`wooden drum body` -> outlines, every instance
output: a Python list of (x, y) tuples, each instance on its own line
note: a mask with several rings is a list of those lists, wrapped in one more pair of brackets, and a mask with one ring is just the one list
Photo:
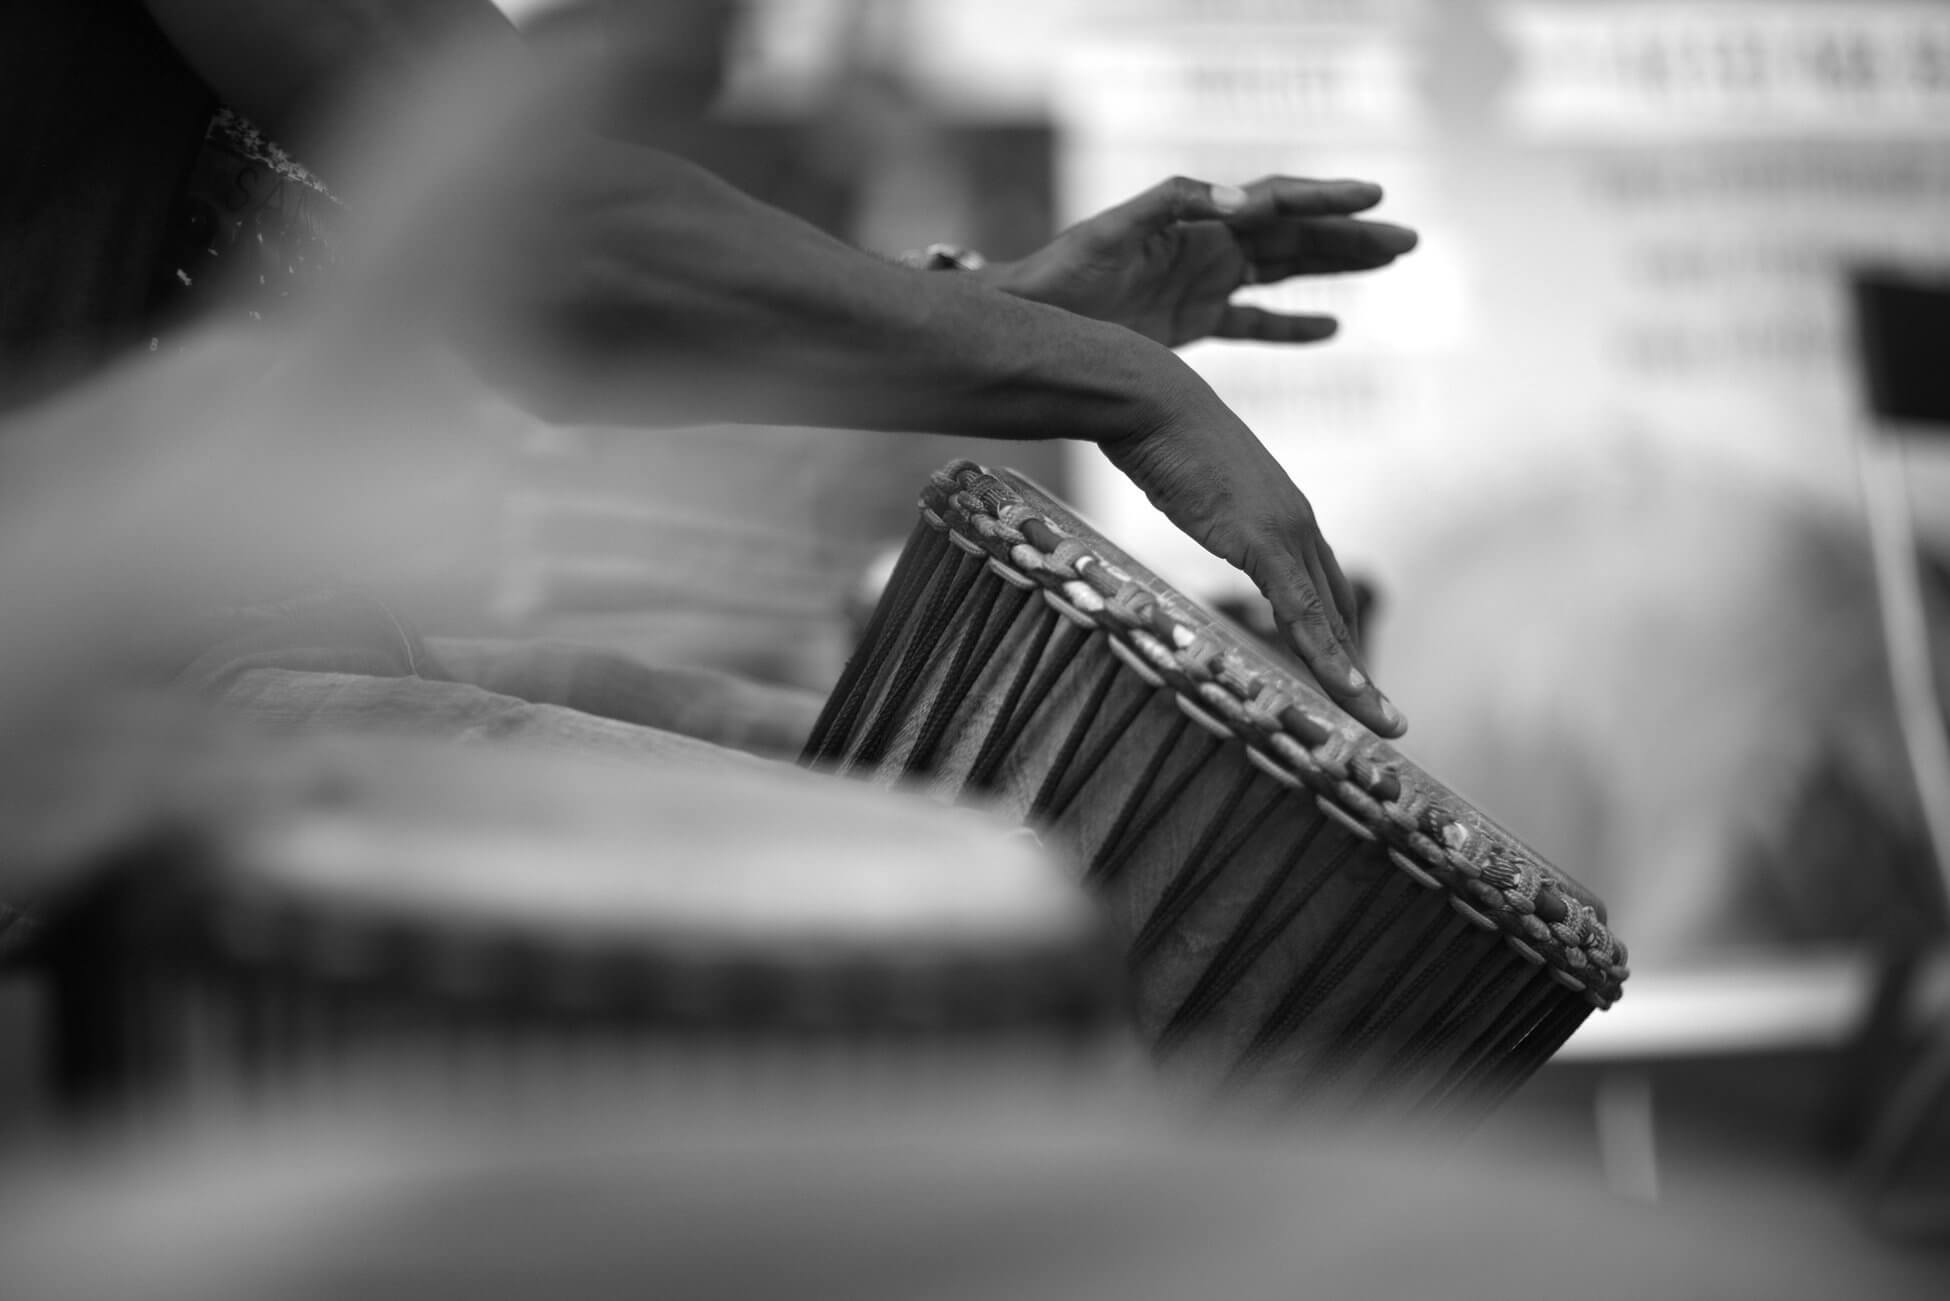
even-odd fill
[(921, 498), (921, 518), (871, 626), (816, 727), (805, 761), (885, 783), (921, 783), (940, 798), (996, 804), (1071, 850), (1128, 951), (1141, 1029), (1163, 1058), (1286, 1094), (1337, 1091), (1464, 1117), (1491, 1106), (1556, 1051), (1589, 1013), (1616, 1000), (1628, 969), (1598, 900), (1333, 705), (1296, 662), (1274, 656), (1157, 579), (1049, 495), (1018, 475), (959, 461), (935, 476)]

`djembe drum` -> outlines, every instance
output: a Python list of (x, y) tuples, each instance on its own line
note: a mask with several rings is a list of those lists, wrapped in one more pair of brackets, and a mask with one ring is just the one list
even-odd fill
[(842, 1088), (901, 1083), (946, 1061), (1016, 1072), (1045, 1063), (1060, 1075), (1118, 1049), (1129, 1027), (1121, 972), (1091, 907), (1046, 851), (1005, 824), (853, 789), (759, 761), (594, 763), (541, 753), (494, 752), (368, 739), (305, 746), (223, 766), (203, 785), (223, 796), (170, 810), (166, 834), (133, 846), (50, 912), (48, 953), (62, 1094), (83, 1102), (189, 1101), (329, 1087), (521, 1101), (565, 1093), (643, 1095), (708, 1081), (802, 1092), (831, 1074)]
[(1481, 1114), (1552, 1056), (1591, 1011), (1616, 1001), (1628, 969), (1597, 899), (1330, 703), (1299, 664), (1268, 653), (1149, 573), (1043, 490), (1018, 475), (959, 461), (932, 477), (917, 525), (858, 651), (846, 667), (805, 751), (805, 762), (885, 783), (921, 783), (940, 798), (979, 800), (1022, 818), (1071, 849), (1128, 952), (1141, 1028), (1161, 1057), (1289, 1095), (1345, 1094), (1456, 1118)]

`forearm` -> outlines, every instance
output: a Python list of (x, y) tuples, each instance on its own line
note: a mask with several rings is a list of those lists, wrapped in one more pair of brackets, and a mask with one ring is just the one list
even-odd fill
[(478, 279), (494, 297), (467, 303), (458, 318), (490, 368), (551, 417), (657, 423), (710, 420), (828, 424), (1012, 438), (1074, 437), (1101, 442), (1161, 421), (1180, 408), (1216, 398), (1169, 351), (1127, 331), (1006, 295), (963, 276), (915, 271), (867, 256), (667, 155), (586, 139), (578, 159), (523, 179), (498, 202), (517, 215)]
[[(1124, 330), (1013, 296), (968, 278), (921, 273), (868, 257), (671, 156), (594, 137), (574, 127), (557, 88), (537, 84), (506, 21), (482, 0), (145, 0), (167, 33), (224, 97), (282, 134), (336, 113), (365, 94), (390, 104), (405, 86), (431, 88), (394, 112), (439, 120), (442, 96), (495, 95), (476, 116), (500, 118), (504, 103), (532, 102), (536, 110), (466, 163), (454, 156), (475, 146), (439, 140), (394, 183), (443, 189), (430, 174), (470, 173), (399, 265), (399, 276), (449, 297), (453, 320), (492, 380), (552, 417), (644, 423), (720, 420), (839, 425), (1015, 438), (1071, 437), (1102, 441), (1219, 404), (1197, 377), (1162, 348)], [(361, 208), (383, 196), (359, 189), (361, 166), (348, 166), (340, 188)], [(427, 276), (410, 265), (415, 258), (460, 270)], [(386, 117), (393, 140), (409, 135), (399, 117)], [(479, 62), (472, 79), (441, 73)]]

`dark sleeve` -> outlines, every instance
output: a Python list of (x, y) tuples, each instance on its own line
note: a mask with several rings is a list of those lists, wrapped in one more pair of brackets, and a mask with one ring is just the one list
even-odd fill
[(0, 410), (28, 401), (84, 374), (144, 339), (148, 304), (170, 240), (173, 211), (215, 103), (208, 89), (181, 59), (135, 0), (18, 0), (0, 7), (0, 120), (9, 136), (0, 189)]

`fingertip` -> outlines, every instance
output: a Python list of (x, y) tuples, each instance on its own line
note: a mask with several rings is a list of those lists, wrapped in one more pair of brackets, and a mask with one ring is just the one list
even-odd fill
[(1209, 192), (1211, 203), (1221, 214), (1232, 215), (1244, 211), (1250, 202), (1250, 196), (1246, 190), (1237, 186), (1226, 184), (1215, 184), (1210, 187)]
[(1358, 722), (1376, 735), (1385, 739), (1392, 739), (1403, 735), (1407, 729), (1406, 719), (1381, 693), (1370, 688), (1341, 701), (1342, 707)]
[(1298, 637), (1290, 634), (1297, 652), (1313, 671), (1321, 686), (1351, 715), (1377, 735), (1389, 739), (1400, 737), (1407, 731), (1407, 720), (1397, 706), (1375, 687), (1371, 679), (1343, 647), (1336, 646), (1318, 656), (1310, 654)]
[(1332, 337), (1339, 332), (1340, 324), (1336, 317), (1310, 314), (1290, 316), (1276, 316), (1271, 318), (1279, 323), (1280, 337), (1289, 342), (1319, 342)]
[(1372, 181), (1348, 179), (1338, 183), (1349, 195), (1351, 204), (1356, 205), (1360, 208), (1372, 207), (1380, 203), (1385, 196), (1385, 191), (1381, 185)]

